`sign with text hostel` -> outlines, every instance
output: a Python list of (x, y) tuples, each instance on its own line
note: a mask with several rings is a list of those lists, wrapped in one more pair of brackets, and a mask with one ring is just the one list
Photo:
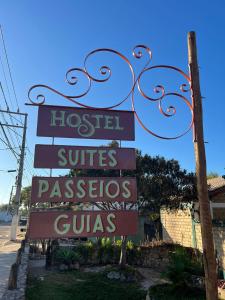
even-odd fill
[(135, 140), (134, 131), (134, 113), (130, 111), (120, 111), (79, 108), (68, 107), (52, 106), (42, 105), (44, 106), (39, 106), (38, 116), (37, 136), (52, 137), (77, 138), (96, 139), (121, 140)]
[[(138, 215), (136, 210), (84, 210), (76, 211), (65, 209), (60, 205), (57, 210), (57, 204), (68, 203), (88, 203), (93, 204), (104, 203), (108, 204), (115, 203), (136, 203), (137, 197), (136, 178), (132, 177), (38, 177), (34, 176), (32, 182), (31, 205), (42, 203), (55, 203), (55, 207), (40, 211), (31, 209), (28, 233), (29, 239), (77, 237), (97, 237), (135, 234), (137, 230)], [(43, 105), (39, 105), (38, 110), (37, 136), (48, 137), (90, 139), (125, 140), (131, 141), (135, 140), (134, 127), (134, 112), (128, 111), (94, 109)], [(134, 170), (136, 167), (135, 148), (120, 148), (85, 146), (57, 145), (45, 145), (37, 144), (35, 148), (34, 168), (67, 169), (124, 170)]]

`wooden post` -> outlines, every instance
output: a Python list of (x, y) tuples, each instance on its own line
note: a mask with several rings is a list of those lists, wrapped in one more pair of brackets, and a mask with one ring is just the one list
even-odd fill
[[(127, 261), (127, 248), (126, 250), (127, 242), (127, 236), (121, 236), (121, 242), (122, 240), (121, 246), (121, 250), (119, 264), (120, 268), (123, 269), (125, 268)], [(120, 170), (119, 173), (120, 173), (120, 177), (122, 177), (122, 170)], [(121, 139), (119, 142), (119, 146), (121, 149)], [(126, 203), (124, 203), (124, 205), (123, 209), (126, 209)]]
[(212, 226), (212, 222), (210, 210), (210, 204), (208, 194), (206, 167), (206, 160), (204, 140), (203, 129), (202, 104), (202, 99), (200, 89), (199, 74), (197, 58), (197, 52), (195, 32), (188, 32), (188, 59), (190, 71), (193, 104), (194, 122), (194, 146), (196, 165), (197, 188), (198, 192), (198, 197), (200, 208), (200, 217), (202, 240), (205, 276), (206, 294), (206, 300), (218, 300), (217, 280), (216, 261), (213, 238)]

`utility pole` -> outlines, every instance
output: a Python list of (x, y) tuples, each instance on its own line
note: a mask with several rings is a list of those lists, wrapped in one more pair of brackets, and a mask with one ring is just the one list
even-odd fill
[(13, 212), (14, 211), (10, 211), (10, 206), (12, 202), (13, 198), (13, 193), (15, 186), (12, 186), (10, 194), (8, 208), (7, 209), (7, 213), (10, 213), (12, 216)]
[[(24, 165), (25, 149), (26, 139), (27, 119), (27, 114), (17, 112), (4, 111), (0, 110), (0, 112), (3, 112), (13, 114), (23, 115), (24, 117), (24, 125), (22, 126), (13, 125), (13, 127), (16, 127), (23, 128), (23, 132), (21, 150), (19, 160), (19, 165), (17, 178), (16, 185), (15, 203), (16, 207), (15, 212), (12, 219), (10, 234), (10, 240), (14, 241), (16, 240), (17, 226), (18, 226), (19, 212), (20, 198), (22, 185), (23, 169)], [(12, 125), (6, 124), (2, 124), (2, 126), (10, 126)]]
[(206, 297), (207, 300), (217, 300), (218, 298), (216, 258), (215, 254), (213, 237), (211, 213), (210, 212), (210, 204), (208, 194), (206, 167), (206, 158), (204, 141), (202, 107), (202, 99), (200, 90), (199, 71), (197, 59), (197, 49), (195, 32), (188, 32), (188, 59), (191, 81), (191, 87), (193, 103), (194, 123), (194, 146), (196, 165), (197, 188), (198, 192), (198, 197), (200, 209), (200, 219), (202, 239), (204, 265), (205, 275)]

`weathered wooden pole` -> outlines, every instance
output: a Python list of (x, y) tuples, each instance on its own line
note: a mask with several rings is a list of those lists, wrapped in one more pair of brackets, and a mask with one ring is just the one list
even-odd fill
[(212, 226), (212, 222), (210, 210), (210, 204), (208, 194), (206, 166), (206, 160), (204, 140), (203, 127), (202, 104), (202, 99), (200, 89), (199, 74), (197, 58), (197, 52), (195, 32), (188, 32), (188, 59), (190, 71), (192, 96), (193, 102), (194, 124), (194, 146), (196, 165), (197, 188), (198, 192), (198, 197), (200, 208), (200, 217), (202, 240), (204, 264), (205, 275), (206, 295), (206, 300), (218, 300), (217, 280), (216, 261), (213, 238)]

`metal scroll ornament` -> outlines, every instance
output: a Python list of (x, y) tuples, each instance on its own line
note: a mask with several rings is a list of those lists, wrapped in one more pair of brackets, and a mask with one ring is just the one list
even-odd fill
[[(85, 108), (102, 109), (113, 109), (120, 106), (126, 101), (131, 100), (133, 110), (136, 118), (145, 131), (156, 137), (163, 139), (176, 139), (183, 136), (192, 128), (193, 122), (193, 103), (187, 99), (183, 94), (190, 91), (190, 86), (191, 80), (189, 76), (180, 69), (176, 67), (167, 65), (159, 65), (149, 66), (152, 58), (152, 51), (146, 46), (142, 45), (138, 45), (132, 50), (133, 58), (140, 59), (144, 56), (147, 56), (147, 60), (140, 73), (136, 76), (134, 69), (130, 61), (122, 54), (116, 50), (105, 48), (97, 49), (90, 52), (84, 59), (84, 68), (71, 68), (66, 73), (66, 81), (69, 85), (74, 86), (79, 82), (79, 75), (83, 75), (87, 80), (87, 84), (86, 88), (82, 93), (75, 95), (67, 95), (49, 86), (42, 84), (35, 85), (30, 88), (28, 93), (28, 97), (32, 105), (45, 105), (46, 99), (43, 93), (38, 94), (34, 100), (31, 96), (31, 93), (35, 90), (41, 88), (46, 89), (64, 98), (77, 105)], [(127, 95), (123, 98), (118, 100), (116, 104), (104, 107), (100, 107), (90, 106), (83, 103), (79, 100), (89, 94), (92, 87), (92, 83), (103, 83), (109, 80), (112, 74), (110, 66), (102, 65), (98, 70), (99, 77), (92, 75), (87, 66), (87, 63), (90, 57), (98, 53), (111, 53), (121, 58), (128, 66), (132, 76), (132, 82), (131, 87)], [(181, 134), (175, 136), (167, 137), (159, 135), (148, 128), (143, 122), (136, 111), (135, 104), (135, 100), (134, 91), (137, 89), (140, 94), (146, 101), (157, 102), (159, 111), (165, 118), (170, 118), (176, 115), (176, 108), (173, 106), (168, 106), (166, 110), (161, 106), (164, 100), (169, 96), (177, 97), (184, 102), (184, 103), (190, 111), (191, 119), (185, 131)], [(185, 81), (179, 88), (179, 92), (167, 91), (164, 86), (160, 84), (155, 86), (153, 90), (156, 96), (153, 98), (146, 94), (143, 89), (141, 83), (143, 75), (155, 69), (169, 69), (182, 75)]]

